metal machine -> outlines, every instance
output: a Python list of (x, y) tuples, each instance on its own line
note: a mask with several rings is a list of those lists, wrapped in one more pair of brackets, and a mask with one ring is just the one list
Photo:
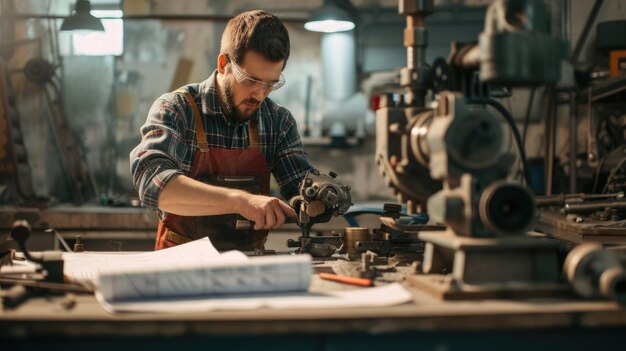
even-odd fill
[[(510, 114), (494, 97), (505, 86), (528, 86), (553, 83), (560, 79), (560, 63), (567, 53), (565, 42), (550, 35), (550, 16), (543, 1), (525, 0), (492, 2), (487, 12), (484, 31), (480, 36), (478, 44), (457, 45), (447, 62), (439, 58), (431, 68), (423, 61), (427, 42), (425, 19), (433, 10), (433, 1), (400, 1), (400, 13), (408, 18), (403, 40), (407, 49), (408, 65), (401, 72), (401, 83), (407, 94), (396, 102), (388, 95), (377, 113), (377, 145), (376, 158), (381, 174), (398, 195), (399, 200), (415, 211), (427, 210), (433, 220), (447, 225), (448, 230), (420, 233), (419, 237), (426, 245), (422, 270), (429, 275), (413, 275), (409, 281), (442, 298), (455, 298), (497, 296), (501, 293), (550, 294), (562, 290), (561, 261), (562, 249), (558, 242), (541, 240), (524, 235), (532, 227), (535, 216), (535, 203), (533, 193), (519, 182), (509, 178), (510, 169), (519, 158), (526, 160), (518, 132)], [(506, 141), (512, 135), (518, 147), (518, 156)], [(432, 105), (427, 105), (427, 92), (433, 93)]]
[[(298, 224), (303, 234), (298, 240), (288, 239), (287, 247), (297, 248), (299, 253), (310, 253), (316, 256), (330, 256), (341, 245), (339, 237), (310, 237), (310, 229), (316, 223), (326, 223), (333, 217), (345, 214), (352, 204), (351, 199), (350, 186), (339, 183), (336, 179), (337, 174), (331, 171), (328, 176), (315, 171), (308, 173), (300, 183), (299, 194), (291, 198), (289, 202), (290, 206), (295, 209), (298, 216)], [(332, 243), (339, 243), (335, 247)]]

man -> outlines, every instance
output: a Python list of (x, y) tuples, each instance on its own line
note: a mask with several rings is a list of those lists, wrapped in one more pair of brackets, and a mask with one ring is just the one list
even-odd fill
[[(263, 248), (269, 230), (281, 227), (287, 218), (296, 216), (294, 210), (279, 199), (269, 196), (269, 172), (274, 175), (285, 199), (295, 195), (300, 182), (312, 167), (303, 149), (294, 118), (289, 111), (268, 98), (270, 92), (281, 87), (285, 82), (282, 72), (289, 56), (290, 46), (288, 33), (282, 22), (271, 13), (256, 10), (243, 13), (230, 20), (222, 36), (216, 71), (203, 83), (187, 85), (174, 92), (163, 95), (155, 101), (141, 130), (142, 141), (130, 154), (132, 177), (143, 205), (159, 211), (160, 218), (156, 246), (158, 250), (208, 236), (218, 250), (251, 250)], [(253, 229), (237, 230), (236, 221), (244, 218), (255, 223)]]

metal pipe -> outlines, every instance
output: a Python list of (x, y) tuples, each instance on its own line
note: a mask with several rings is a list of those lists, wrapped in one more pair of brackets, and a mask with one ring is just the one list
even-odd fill
[(570, 166), (569, 185), (569, 192), (574, 194), (577, 190), (577, 176), (576, 172), (577, 164), (577, 125), (578, 107), (577, 98), (578, 96), (576, 91), (572, 91), (570, 94), (570, 112), (569, 116), (570, 152), (570, 157), (569, 161)]
[(593, 201), (595, 202), (583, 203), (575, 203), (565, 204), (564, 208), (564, 212), (567, 214), (571, 213), (592, 212), (597, 210), (601, 210), (606, 208), (617, 209), (626, 209), (626, 201)]
[(561, 0), (560, 19), (561, 17), (561, 38), (570, 42), (571, 40), (571, 11), (570, 0)]
[(552, 195), (552, 185), (554, 173), (554, 160), (556, 136), (554, 102), (554, 88), (552, 87), (547, 88), (545, 111), (546, 109), (545, 122), (546, 147), (545, 158), (545, 195)]
[(573, 203), (581, 203), (585, 201), (593, 200), (605, 200), (612, 199), (610, 200), (620, 199), (624, 198), (624, 192), (617, 192), (619, 193), (605, 194), (587, 194), (583, 193), (569, 194), (562, 194), (546, 196), (536, 196), (535, 199), (537, 205), (540, 206), (561, 205)]
[(412, 107), (423, 107), (425, 103), (426, 87), (419, 82), (424, 80), (422, 76), (425, 72), (425, 52), (427, 45), (426, 17), (431, 14), (435, 3), (431, 0), (417, 2), (413, 4), (401, 1), (399, 3), (399, 13), (406, 17), (406, 26), (404, 30), (404, 37), (403, 44), (406, 49), (407, 61), (407, 66), (401, 70), (401, 76), (400, 83), (406, 90), (408, 102)]
[[(227, 22), (235, 16), (235, 14), (231, 15), (187, 15), (183, 14), (165, 15), (127, 15), (120, 17), (113, 17), (107, 16), (98, 18), (103, 19), (115, 19), (127, 21), (130, 20), (150, 20), (173, 21), (204, 21)], [(67, 15), (47, 15), (24, 13), (20, 13), (12, 17), (18, 20), (43, 19), (63, 19), (67, 18)], [(288, 23), (302, 24), (306, 23), (308, 19), (304, 18), (290, 17), (281, 17), (281, 22)]]
[(565, 260), (563, 270), (567, 279), (574, 291), (584, 298), (603, 298), (608, 299), (622, 303), (626, 302), (626, 272), (621, 262), (623, 257), (614, 252), (607, 251), (603, 250), (601, 244), (589, 243), (583, 243), (570, 251)]
[(406, 33), (414, 31), (416, 24), (416, 16), (408, 15), (406, 17), (405, 40), (405, 45), (407, 52), (407, 67), (410, 69), (416, 68), (418, 64), (417, 60), (418, 58), (415, 52), (415, 47), (413, 44), (409, 45), (406, 41)]
[(416, 61), (415, 48), (411, 46), (406, 48), (407, 60), (407, 68), (411, 69), (415, 68), (416, 64)]
[(599, 11), (604, 1), (605, 0), (596, 0), (593, 5), (590, 13), (585, 24), (576, 44), (571, 57), (570, 61), (572, 65), (576, 65), (584, 45), (595, 21)]
[[(594, 166), (598, 161), (596, 154), (595, 143), (594, 126), (593, 122), (594, 120), (593, 116), (592, 101), (592, 89), (588, 89), (586, 110), (587, 116), (587, 129), (586, 133), (587, 147), (587, 159), (589, 166)], [(595, 189), (592, 190), (595, 191)]]

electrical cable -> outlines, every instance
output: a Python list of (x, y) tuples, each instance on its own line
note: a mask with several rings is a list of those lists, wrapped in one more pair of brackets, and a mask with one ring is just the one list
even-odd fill
[(522, 134), (523, 132), (522, 139), (522, 144), (525, 146), (526, 137), (528, 133), (528, 129), (530, 121), (531, 114), (534, 101), (534, 97), (536, 89), (537, 88), (533, 87), (530, 92), (527, 108), (524, 121), (523, 129)]
[[(528, 134), (528, 130), (530, 121), (536, 88), (537, 87), (533, 87), (530, 92), (529, 98), (528, 100), (526, 112), (525, 114), (522, 135), (522, 146), (525, 151), (526, 145), (526, 138)], [(529, 184), (530, 179), (527, 179), (527, 184)]]
[(489, 98), (476, 98), (469, 101), (472, 103), (481, 103), (489, 105), (495, 108), (505, 119), (509, 125), (513, 133), (518, 149), (523, 166), (523, 172), (526, 184), (530, 184), (529, 168), (527, 160), (524, 146), (522, 143), (522, 138), (513, 118), (509, 111), (499, 102), (493, 99)]

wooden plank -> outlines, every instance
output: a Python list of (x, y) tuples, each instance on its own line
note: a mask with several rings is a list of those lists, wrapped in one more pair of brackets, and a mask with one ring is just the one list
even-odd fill
[(39, 336), (43, 335), (92, 336), (147, 336), (170, 335), (235, 335), (244, 332), (256, 335), (294, 333), (330, 333), (359, 332), (380, 333), (384, 332), (442, 330), (495, 330), (561, 328), (604, 327), (626, 326), (626, 309), (615, 303), (561, 298), (555, 299), (537, 299), (462, 301), (438, 301), (413, 288), (414, 302), (390, 307), (278, 310), (263, 309), (239, 311), (219, 311), (187, 313), (139, 313), (109, 314), (89, 295), (77, 295), (77, 304), (72, 310), (65, 310), (61, 305), (62, 297), (33, 298), (19, 308), (0, 312), (0, 321), (5, 327), (1, 328), (0, 335), (18, 335)]
[(180, 57), (178, 61), (174, 75), (172, 80), (169, 91), (173, 91), (189, 83), (189, 78), (191, 70), (193, 66), (193, 60), (184, 57)]
[(10, 229), (13, 223), (17, 219), (27, 219), (34, 229), (41, 229), (54, 228), (58, 230), (70, 230), (74, 229), (97, 230), (156, 230), (158, 223), (158, 217), (155, 212), (144, 208), (115, 208), (94, 206), (92, 207), (61, 207), (48, 209), (28, 208), (19, 208), (13, 207), (0, 209), (0, 229)]
[(595, 242), (603, 244), (619, 245), (626, 244), (626, 227), (606, 227), (617, 222), (609, 221), (597, 221), (585, 223), (575, 223), (567, 220), (565, 215), (547, 211), (540, 211), (538, 221), (536, 225), (537, 230), (561, 240), (568, 241), (574, 243), (591, 242)]

